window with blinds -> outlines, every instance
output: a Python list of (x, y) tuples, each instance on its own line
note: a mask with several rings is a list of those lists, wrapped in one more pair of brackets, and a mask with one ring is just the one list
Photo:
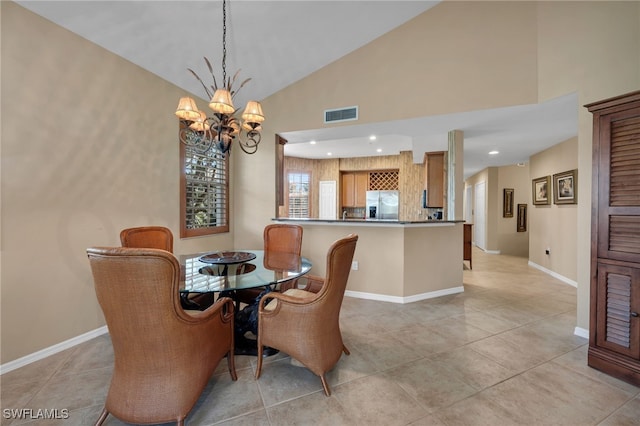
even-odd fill
[(187, 146), (181, 143), (181, 162), (182, 166), (181, 183), (181, 237), (191, 237), (225, 232), (229, 232), (228, 211), (228, 194), (229, 190), (228, 175), (228, 162), (227, 157), (215, 147), (203, 152), (206, 147), (197, 144), (193, 146)]
[(306, 172), (288, 172), (288, 216), (291, 218), (308, 218), (310, 214), (310, 192), (310, 173)]

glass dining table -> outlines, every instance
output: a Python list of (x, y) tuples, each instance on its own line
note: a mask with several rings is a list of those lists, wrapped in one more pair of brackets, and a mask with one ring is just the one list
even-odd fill
[[(231, 297), (235, 302), (236, 307), (235, 320), (235, 350), (238, 355), (255, 355), (257, 351), (256, 341), (246, 337), (246, 331), (257, 333), (257, 299), (255, 303), (247, 306), (240, 310), (240, 304), (235, 297), (235, 290), (262, 288), (267, 292), (275, 290), (279, 284), (299, 278), (309, 272), (312, 266), (311, 262), (304, 257), (295, 254), (258, 250), (231, 250), (227, 251), (212, 251), (177, 256), (181, 266), (180, 291), (184, 304), (189, 305), (188, 294), (199, 293), (213, 293), (220, 297)], [(266, 350), (267, 355), (278, 352)]]

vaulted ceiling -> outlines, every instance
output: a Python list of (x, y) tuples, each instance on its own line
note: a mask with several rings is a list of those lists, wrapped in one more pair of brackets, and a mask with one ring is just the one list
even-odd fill
[[(244, 104), (248, 98), (263, 99), (351, 52), (436, 5), (439, 1), (270, 1), (235, 0), (227, 3), (227, 69), (230, 74), (241, 68), (240, 78), (253, 78), (236, 99), (238, 105)], [(577, 135), (577, 95), (571, 94), (542, 104), (526, 105), (393, 122), (307, 130), (283, 134), (288, 139), (287, 154), (323, 158), (331, 151), (334, 156), (389, 155), (401, 150), (413, 150), (415, 162), (421, 161), (425, 151), (445, 150), (447, 130), (460, 129), (465, 133), (465, 178), (487, 167), (526, 162), (531, 155)], [(207, 70), (202, 57), (207, 56), (219, 73), (222, 50), (222, 1), (16, 1), (22, 6), (194, 94), (204, 91), (186, 68), (191, 68), (203, 75)], [(500, 151), (500, 155), (488, 156), (490, 150)], [(375, 142), (368, 140), (371, 134), (378, 135)], [(315, 150), (307, 143), (316, 139)], [(370, 152), (379, 148), (381, 152)]]

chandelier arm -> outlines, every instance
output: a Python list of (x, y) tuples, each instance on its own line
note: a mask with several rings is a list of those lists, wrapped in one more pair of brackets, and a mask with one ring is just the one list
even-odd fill
[(257, 148), (251, 149), (245, 148), (245, 144), (239, 141), (238, 145), (242, 150), (244, 152), (247, 154), (254, 154), (256, 151), (257, 153)]
[(179, 138), (181, 143), (190, 148), (194, 149), (197, 153), (203, 154), (210, 150), (214, 142), (214, 138), (210, 131), (203, 132), (199, 132), (189, 128), (189, 121), (184, 121), (179, 132)]
[(258, 146), (261, 140), (261, 134), (254, 130), (247, 132), (247, 139), (243, 141), (242, 134), (238, 135), (238, 144), (243, 151), (248, 154), (253, 154), (257, 152)]

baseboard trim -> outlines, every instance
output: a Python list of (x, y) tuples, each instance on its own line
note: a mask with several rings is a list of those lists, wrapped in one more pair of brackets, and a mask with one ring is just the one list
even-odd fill
[(574, 335), (588, 339), (589, 339), (589, 330), (579, 327), (575, 327), (574, 331)]
[(493, 254), (497, 255), (501, 254), (501, 251), (499, 250), (490, 250), (477, 246), (474, 242), (473, 244), (474, 246), (480, 250), (488, 254)]
[(528, 265), (548, 274), (557, 279), (576, 288), (577, 288), (577, 282), (561, 275), (557, 273), (539, 265), (531, 261), (528, 261)]
[(404, 297), (394, 296), (372, 293), (353, 291), (349, 290), (345, 291), (345, 296), (356, 298), (379, 301), (403, 304), (449, 295), (464, 292), (464, 287), (462, 286), (440, 290)]
[(108, 333), (108, 329), (106, 325), (99, 328), (67, 340), (49, 347), (1, 365), (0, 366), (0, 375), (1, 375), (19, 368), (70, 348), (90, 340), (100, 335)]

